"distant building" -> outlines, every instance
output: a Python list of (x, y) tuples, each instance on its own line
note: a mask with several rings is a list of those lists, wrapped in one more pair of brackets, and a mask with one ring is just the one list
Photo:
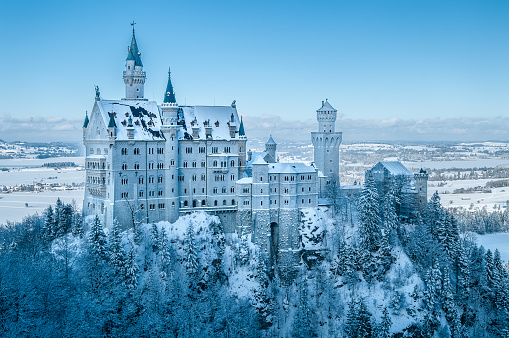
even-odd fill
[(419, 173), (413, 174), (400, 162), (379, 162), (365, 173), (366, 177), (372, 175), (377, 187), (380, 196), (385, 196), (393, 184), (396, 188), (400, 198), (400, 204), (396, 211), (401, 218), (408, 219), (412, 217), (419, 211), (424, 211), (427, 201), (427, 185), (428, 175), (422, 168)]

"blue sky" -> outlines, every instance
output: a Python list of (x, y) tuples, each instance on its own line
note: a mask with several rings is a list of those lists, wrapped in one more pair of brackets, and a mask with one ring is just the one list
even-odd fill
[[(166, 85), (168, 66), (172, 67), (172, 78), (178, 102), (194, 105), (229, 105), (235, 98), (239, 112), (251, 117), (276, 115), (284, 120), (313, 120), (322, 100), (326, 98), (339, 110), (343, 118), (356, 120), (498, 118), (509, 114), (509, 1), (379, 1), (142, 1), (1, 1), (0, 6), (0, 26), (3, 48), (0, 58), (2, 69), (0, 119), (31, 121), (42, 119), (73, 121), (82, 120), (85, 111), (92, 109), (95, 84), (99, 85), (103, 99), (124, 98), (122, 75), (127, 50), (131, 37), (131, 20), (136, 22), (136, 34), (147, 76), (144, 96), (161, 102)], [(0, 138), (10, 130), (0, 129)]]

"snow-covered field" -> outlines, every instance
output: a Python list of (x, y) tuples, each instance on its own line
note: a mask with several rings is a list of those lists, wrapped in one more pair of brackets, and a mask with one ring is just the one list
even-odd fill
[(489, 159), (480, 159), (460, 161), (434, 161), (412, 162), (402, 162), (409, 170), (413, 171), (418, 170), (421, 168), (440, 169), (457, 168), (461, 169), (490, 167), (492, 168), (501, 165), (509, 164), (509, 160), (505, 159), (496, 159), (493, 158)]
[[(445, 185), (440, 187), (437, 186), (438, 182), (429, 182), (428, 188), (428, 199), (432, 196), (435, 191), (439, 192), (443, 207), (462, 207), (468, 209), (473, 202), (475, 208), (481, 208), (486, 207), (488, 211), (492, 210), (494, 205), (500, 205), (505, 206), (509, 198), (509, 187), (491, 188), (491, 193), (475, 192), (472, 193), (456, 194), (451, 193), (456, 189), (465, 189), (479, 186), (484, 187), (487, 182), (492, 181), (497, 181), (497, 179), (479, 179), (475, 180), (463, 180), (447, 181)], [(429, 186), (432, 184), (435, 186)]]
[[(23, 217), (37, 213), (42, 214), (43, 210), (47, 208), (50, 204), (55, 204), (58, 197), (65, 203), (71, 203), (73, 199), (74, 199), (78, 207), (82, 207), (84, 192), (83, 188), (71, 190), (36, 192), (18, 192), (7, 194), (0, 194), (0, 225), (5, 224), (7, 220), (14, 221), (21, 221)], [(27, 208), (24, 203), (29, 203)]]
[(489, 249), (493, 252), (497, 249), (500, 251), (501, 259), (505, 262), (509, 261), (509, 233), (492, 233), (494, 234), (476, 235), (478, 245), (482, 245), (486, 250)]
[(9, 171), (0, 171), (0, 185), (13, 186), (22, 184), (45, 183), (53, 184), (51, 183), (68, 184), (76, 183), (78, 184), (84, 182), (85, 178), (85, 170), (81, 167), (74, 167), (55, 170), (55, 168), (39, 167), (37, 168), (16, 168)]
[(53, 158), (37, 159), (29, 159), (25, 158), (17, 159), (0, 159), (0, 168), (3, 167), (11, 168), (12, 167), (41, 167), (43, 164), (53, 162), (73, 162), (77, 165), (84, 166), (85, 162), (85, 157), (51, 157)]

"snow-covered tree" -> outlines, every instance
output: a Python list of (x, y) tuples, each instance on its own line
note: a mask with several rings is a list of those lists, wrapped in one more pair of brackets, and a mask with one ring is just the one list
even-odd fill
[(124, 278), (126, 271), (126, 259), (127, 261), (126, 253), (123, 247), (121, 239), (120, 225), (117, 219), (115, 217), (111, 231), (109, 235), (109, 243), (110, 261), (114, 269), (117, 276), (120, 276), (120, 278)]
[(106, 259), (108, 253), (106, 236), (99, 218), (97, 214), (92, 223), (88, 239), (92, 253), (92, 254), (103, 259)]
[(390, 330), (392, 325), (392, 321), (388, 311), (387, 307), (384, 307), (380, 324), (377, 327), (376, 337), (379, 338), (389, 338), (393, 336), (390, 332)]
[(55, 225), (55, 217), (52, 206), (51, 205), (45, 210), (44, 215), (44, 225), (41, 232), (41, 235), (44, 240), (49, 241), (53, 240), (55, 237), (54, 231)]
[(85, 233), (84, 224), (82, 215), (81, 211), (75, 211), (73, 215), (72, 225), (71, 230), (72, 235), (75, 237), (83, 238)]
[(134, 249), (131, 245), (131, 248), (128, 255), (127, 254), (127, 258), (125, 266), (125, 278), (124, 282), (126, 286), (130, 289), (134, 289), (137, 288), (138, 284), (138, 276), (139, 268), (135, 260), (135, 254)]
[(372, 175), (367, 175), (364, 189), (362, 190), (358, 205), (359, 221), (359, 226), (360, 248), (367, 251), (374, 252), (378, 249), (381, 232), (380, 229), (380, 214), (379, 210), (380, 208), (379, 197), (375, 183)]

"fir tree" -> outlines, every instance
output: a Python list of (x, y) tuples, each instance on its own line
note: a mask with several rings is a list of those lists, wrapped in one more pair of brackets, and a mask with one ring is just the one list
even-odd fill
[(50, 242), (48, 241), (52, 241), (55, 237), (54, 236), (54, 229), (55, 225), (54, 220), (54, 214), (52, 206), (51, 205), (45, 210), (44, 214), (45, 216), (44, 225), (41, 231), (41, 235), (44, 240)]
[(199, 265), (198, 261), (196, 245), (195, 240), (195, 235), (193, 222), (190, 222), (187, 229), (185, 234), (184, 245), (184, 266), (186, 270), (189, 280), (191, 289), (197, 286), (198, 280), (198, 275)]
[(84, 224), (81, 211), (78, 211), (74, 213), (73, 218), (71, 232), (74, 237), (84, 238), (83, 237), (85, 233), (84, 227)]
[(105, 259), (107, 258), (107, 243), (106, 236), (104, 232), (98, 215), (96, 215), (92, 224), (91, 229), (89, 235), (89, 243), (93, 254), (98, 257)]
[(390, 332), (390, 330), (392, 325), (392, 321), (388, 311), (387, 307), (384, 307), (384, 308), (380, 325), (378, 326), (377, 333), (377, 338), (389, 338), (393, 336)]
[(389, 235), (385, 233), (382, 237), (381, 245), (378, 251), (376, 256), (376, 260), (378, 264), (378, 280), (381, 281), (386, 272), (391, 268), (392, 263), (394, 263), (396, 259), (392, 252), (392, 248), (389, 241)]
[(125, 266), (125, 278), (124, 282), (128, 289), (133, 289), (137, 288), (138, 284), (138, 276), (139, 268), (135, 260), (135, 253), (133, 248), (132, 245), (127, 258)]
[(117, 219), (115, 217), (111, 231), (109, 235), (110, 261), (115, 271), (116, 275), (124, 277), (126, 272), (125, 270), (127, 257), (121, 241), (120, 225)]
[(65, 235), (70, 232), (72, 226), (73, 214), (72, 206), (69, 204), (65, 204), (67, 205), (62, 204), (60, 208), (59, 219), (57, 224), (56, 222), (55, 237), (57, 238), (61, 237)]
[(381, 233), (380, 228), (379, 201), (379, 197), (373, 176), (367, 174), (365, 186), (361, 193), (358, 206), (359, 218), (359, 227), (360, 245), (361, 249), (372, 252), (375, 252), (379, 246), (379, 240)]
[(159, 231), (157, 225), (154, 223), (153, 223), (150, 230), (152, 246), (152, 251), (157, 253), (158, 252), (159, 252), (158, 242), (159, 236)]
[(160, 257), (161, 267), (161, 271), (163, 275), (164, 273), (163, 277), (167, 275), (169, 272), (169, 270), (171, 262), (171, 258), (169, 245), (165, 227), (163, 225), (160, 232), (159, 231), (158, 245)]
[(436, 190), (430, 199), (426, 206), (425, 212), (424, 223), (429, 226), (431, 235), (435, 240), (437, 237), (437, 230), (439, 220), (443, 217), (443, 211), (438, 193)]

